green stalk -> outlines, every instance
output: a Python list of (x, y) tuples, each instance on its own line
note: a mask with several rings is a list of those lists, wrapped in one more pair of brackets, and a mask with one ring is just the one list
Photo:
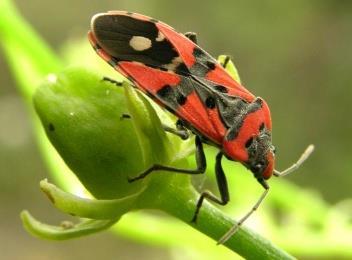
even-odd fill
[[(192, 186), (185, 185), (187, 177), (178, 175), (170, 178), (168, 182), (171, 185), (165, 185), (164, 180), (156, 179), (140, 197), (139, 205), (145, 208), (146, 206), (152, 208), (160, 209), (177, 218), (204, 234), (210, 237), (217, 242), (236, 222), (219, 209), (215, 207), (210, 203), (205, 200), (202, 207), (196, 224), (189, 222), (192, 218), (195, 210), (195, 206), (199, 195)], [(294, 257), (259, 235), (247, 228), (241, 227), (238, 232), (229, 239), (224, 245), (226, 247), (247, 259), (294, 259)], [(163, 196), (154, 197), (157, 189)], [(164, 178), (164, 175), (159, 178)]]
[(1, 39), (0, 44), (4, 48), (8, 63), (9, 64), (20, 89), (21, 93), (27, 102), (31, 102), (31, 99), (36, 88), (45, 75), (59, 71), (63, 67), (60, 59), (45, 42), (19, 14), (10, 0), (0, 0), (0, 35)]
[(20, 93), (26, 104), (32, 120), (34, 131), (37, 137), (36, 139), (42, 155), (45, 159), (52, 175), (61, 186), (71, 190), (80, 185), (78, 180), (66, 166), (46, 137), (42, 126), (34, 112), (32, 101), (33, 95), (40, 83), (48, 74), (60, 71), (63, 67), (61, 60), (53, 51), (50, 47), (21, 16), (10, 0), (0, 0), (0, 47), (2, 47), (8, 64), (16, 82), (16, 86)]

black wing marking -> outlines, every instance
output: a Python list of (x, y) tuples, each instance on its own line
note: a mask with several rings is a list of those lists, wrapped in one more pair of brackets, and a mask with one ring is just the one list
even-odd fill
[[(168, 40), (159, 37), (159, 31), (155, 24), (155, 22), (137, 19), (128, 15), (106, 14), (101, 14), (93, 19), (92, 26), (92, 30), (100, 46), (110, 55), (120, 60), (131, 61), (137, 61), (152, 67), (157, 67), (164, 70), (166, 64), (171, 64), (179, 55)], [(146, 44), (150, 43), (150, 47), (146, 48), (148, 45), (142, 50), (133, 48), (133, 37), (135, 37), (135, 44), (138, 44), (138, 40), (147, 42)]]

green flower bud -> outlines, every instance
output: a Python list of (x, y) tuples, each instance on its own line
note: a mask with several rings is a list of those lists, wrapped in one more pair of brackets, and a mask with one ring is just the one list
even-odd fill
[(34, 96), (34, 104), (49, 139), (66, 163), (77, 176), (82, 183), (96, 198), (103, 199), (120, 198), (140, 191), (144, 184), (139, 182), (127, 184), (127, 176), (137, 174), (145, 168), (136, 132), (131, 119), (123, 118), (123, 114), (128, 114), (123, 89), (107, 81), (103, 81), (101, 77), (94, 73), (78, 68), (70, 68), (57, 75), (49, 75), (37, 90)]

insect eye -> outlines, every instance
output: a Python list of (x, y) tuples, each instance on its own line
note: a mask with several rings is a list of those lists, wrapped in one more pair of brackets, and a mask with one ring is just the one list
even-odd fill
[(245, 147), (248, 148), (252, 145), (254, 138), (252, 137), (248, 139), (245, 144)]

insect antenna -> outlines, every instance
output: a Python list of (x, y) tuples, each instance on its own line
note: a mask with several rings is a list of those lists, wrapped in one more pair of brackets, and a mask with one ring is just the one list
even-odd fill
[(312, 153), (314, 150), (314, 145), (310, 144), (302, 154), (298, 160), (298, 161), (286, 169), (282, 171), (274, 170), (273, 175), (277, 177), (282, 177), (287, 175), (299, 168), (304, 162)]
[[(217, 243), (219, 246), (219, 244), (223, 244), (234, 234), (238, 231), (241, 226), (258, 208), (268, 193), (269, 191), (269, 186), (264, 179), (259, 179), (257, 180), (261, 183), (265, 190), (264, 191), (258, 200), (249, 212), (243, 217), (221, 237)], [(274, 170), (274, 175), (278, 177), (281, 177), (286, 175), (292, 172), (298, 168), (299, 168), (302, 163), (309, 157), (314, 150), (314, 145), (309, 145), (299, 158), (297, 162), (296, 162), (291, 166), (284, 170), (280, 172), (281, 171)]]
[(218, 240), (217, 245), (224, 244), (231, 236), (237, 232), (242, 225), (258, 208), (268, 193), (269, 191), (269, 187), (267, 183), (263, 180), (258, 180), (263, 186), (265, 189), (261, 196), (260, 197), (250, 211), (244, 216), (234, 225)]

